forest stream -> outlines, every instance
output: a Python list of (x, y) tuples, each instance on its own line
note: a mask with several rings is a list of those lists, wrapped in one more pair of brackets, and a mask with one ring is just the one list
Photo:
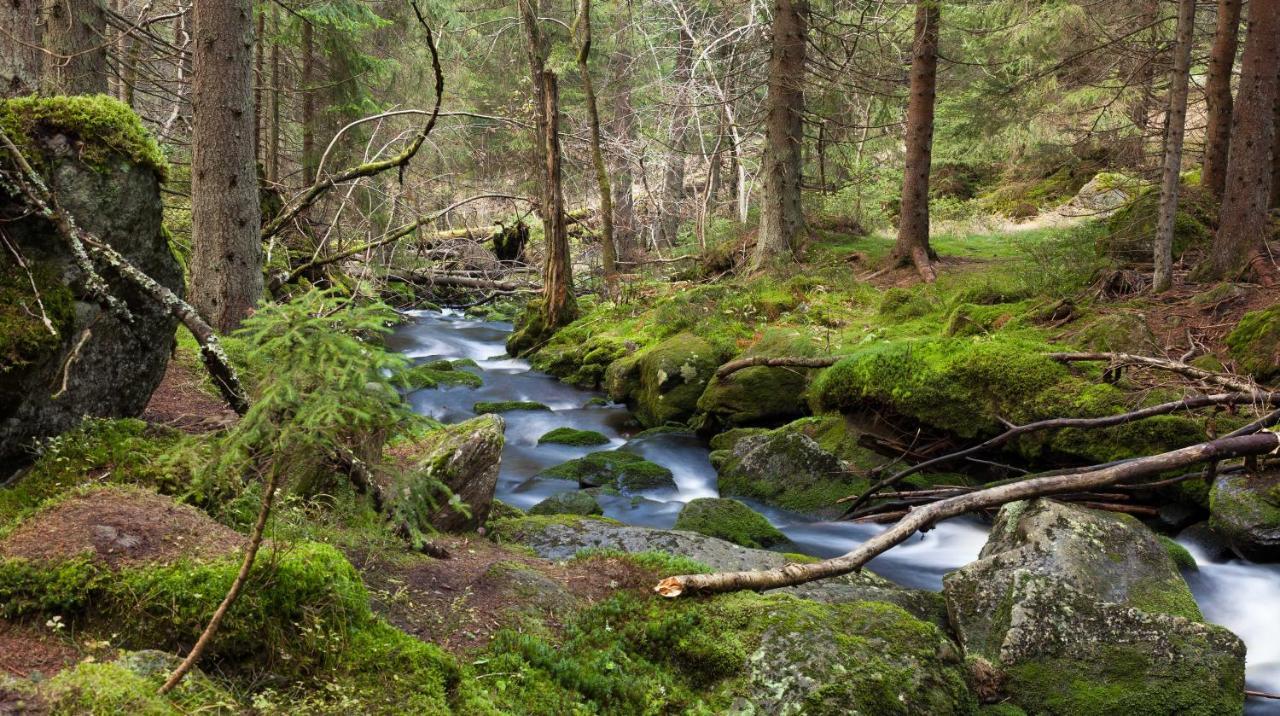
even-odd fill
[[(475, 417), (472, 406), (479, 401), (535, 401), (552, 409), (505, 412), (506, 436), (496, 497), (523, 510), (556, 493), (579, 488), (574, 482), (534, 477), (541, 470), (599, 449), (625, 449), (672, 470), (678, 488), (674, 491), (656, 492), (641, 497), (617, 496), (598, 498), (607, 516), (629, 524), (671, 529), (683, 504), (695, 498), (719, 496), (706, 444), (692, 433), (668, 432), (641, 433), (624, 406), (601, 403), (599, 393), (579, 389), (531, 369), (527, 361), (506, 356), (504, 345), (512, 324), (469, 319), (456, 311), (410, 311), (413, 320), (389, 338), (388, 347), (416, 361), (432, 359), (472, 359), (485, 378), (482, 388), (454, 387), (418, 391), (409, 396), (415, 411), (449, 424)], [(1252, 564), (1238, 560), (1214, 561), (1193, 540), (1179, 539), (1197, 560), (1198, 569), (1184, 574), (1206, 619), (1236, 633), (1248, 645), (1247, 688), (1271, 693), (1280, 692), (1280, 622), (1271, 606), (1280, 602), (1280, 564)], [(987, 537), (986, 527), (979, 520), (962, 518), (948, 521), (871, 561), (871, 570), (905, 586), (939, 591), (944, 574), (976, 559)], [(818, 521), (747, 500), (792, 541), (781, 549), (824, 558), (844, 554), (885, 527), (836, 521)], [(598, 431), (611, 438), (609, 445), (594, 447), (537, 444), (540, 435), (559, 426)], [(1247, 714), (1280, 714), (1280, 702), (1249, 699)]]

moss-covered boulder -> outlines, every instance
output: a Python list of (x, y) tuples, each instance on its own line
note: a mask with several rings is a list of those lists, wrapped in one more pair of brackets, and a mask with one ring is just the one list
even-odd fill
[[(1096, 242), (1099, 255), (1124, 264), (1149, 264), (1151, 260), (1151, 244), (1158, 222), (1159, 190), (1153, 186), (1140, 191), (1133, 200), (1114, 213), (1107, 221), (1106, 230)], [(1174, 225), (1173, 254), (1175, 259), (1190, 249), (1207, 247), (1217, 224), (1217, 205), (1207, 191), (1198, 186), (1184, 185), (1180, 188), (1178, 208)]]
[(516, 411), (551, 411), (550, 407), (542, 403), (533, 401), (482, 401), (473, 404), (473, 410), (477, 415), (494, 414)]
[[(809, 412), (804, 396), (813, 371), (795, 367), (766, 367), (760, 366), (739, 370), (725, 378), (712, 377), (698, 401), (697, 407), (701, 417), (700, 431), (708, 434), (744, 426), (761, 426), (774, 427), (804, 416)], [(818, 353), (819, 347), (804, 334), (784, 330), (771, 330), (737, 358), (812, 356)]]
[[(1005, 430), (1005, 421), (1021, 424), (1055, 417), (1096, 417), (1130, 411), (1144, 397), (1129, 395), (1119, 387), (1090, 379), (1047, 357), (1053, 348), (1025, 337), (1000, 333), (982, 337), (917, 338), (877, 342), (854, 352), (818, 377), (810, 393), (816, 412), (837, 410), (853, 416), (875, 414), (929, 426), (968, 440), (989, 437)], [(1168, 415), (1099, 430), (1064, 430), (1025, 436), (1006, 447), (1027, 459), (1060, 456), (1099, 462), (1158, 453), (1204, 440), (1205, 427), (1192, 417)], [(1144, 399), (1158, 402), (1161, 396), (1149, 395)]]
[(1238, 473), (1221, 475), (1216, 478), (1210, 496), (1211, 527), (1230, 542), (1232, 549), (1246, 558), (1257, 561), (1280, 561), (1280, 471), (1274, 470), (1260, 474)]
[(943, 589), (952, 623), (968, 658), (989, 672), (990, 698), (1007, 697), (1030, 713), (1061, 714), (1138, 713), (1239, 713), (1242, 699), (1244, 645), (1225, 629), (1200, 623), (1200, 612), (1166, 549), (1152, 533), (1130, 516), (1096, 512), (1039, 499), (1030, 503), (1014, 503), (1002, 509), (979, 560), (946, 576)]
[(554, 429), (540, 436), (537, 444), (557, 444), (575, 446), (595, 446), (607, 444), (611, 441), (608, 437), (597, 431), (577, 429), (568, 427), (563, 427)]
[(838, 511), (835, 500), (862, 491), (868, 486), (865, 470), (884, 461), (856, 444), (856, 433), (851, 434), (843, 419), (836, 417), (803, 420), (766, 433), (745, 436), (733, 442), (732, 449), (712, 452), (712, 461), (718, 472), (720, 493), (725, 496), (748, 498), (786, 509), (817, 515), (833, 515)]
[(471, 420), (393, 442), (388, 448), (391, 466), (381, 477), (387, 502), (384, 507), (398, 528), (417, 538), (434, 530), (453, 531), (472, 530), (484, 524), (488, 516), (497, 482), (504, 437), (505, 422), (499, 415), (483, 415)]
[[(110, 271), (102, 272), (110, 292), (126, 304), (129, 316), (105, 309), (86, 287), (85, 277), (66, 242), (49, 221), (27, 211), (21, 201), (0, 192), (0, 214), (18, 219), (5, 223), (5, 234), (14, 249), (0, 252), (0, 472), (7, 462), (20, 458), (34, 439), (62, 433), (85, 416), (122, 417), (139, 415), (162, 378), (173, 343), (176, 319), (146, 294)], [(159, 183), (166, 167), (157, 145), (127, 106), (103, 96), (9, 99), (0, 102), (0, 124), (40, 172), (62, 208), (81, 227), (104, 240), (142, 271), (180, 295), (183, 290), (182, 270), (163, 229)]]
[(530, 508), (528, 514), (535, 515), (603, 515), (603, 509), (595, 497), (587, 491), (579, 490), (572, 490), (554, 495), (539, 502)]
[(581, 487), (611, 487), (627, 493), (659, 489), (674, 489), (676, 485), (671, 471), (634, 453), (623, 451), (598, 451), (541, 471), (537, 477), (576, 481)]
[(456, 362), (447, 360), (437, 360), (417, 365), (405, 370), (401, 377), (401, 381), (406, 388), (410, 390), (432, 389), (441, 387), (458, 386), (477, 388), (484, 384), (480, 375), (463, 369)]
[(676, 520), (675, 529), (688, 530), (723, 539), (746, 547), (757, 548), (766, 548), (785, 541), (786, 537), (762, 515), (737, 500), (722, 498), (700, 498), (691, 501), (684, 506)]
[(1110, 313), (1088, 323), (1076, 336), (1076, 341), (1085, 348), (1096, 351), (1130, 353), (1138, 355), (1149, 355), (1158, 354), (1158, 342), (1144, 315), (1132, 313)]
[(678, 334), (660, 343), (620, 359), (611, 364), (605, 374), (605, 386), (611, 398), (618, 401), (626, 401), (641, 423), (648, 427), (685, 422), (695, 415), (699, 399), (723, 356), (710, 343), (690, 332)]
[(1264, 381), (1280, 376), (1280, 303), (1267, 309), (1246, 313), (1227, 338), (1227, 343), (1231, 356), (1242, 371), (1249, 373)]
[(47, 681), (36, 685), (33, 690), (52, 714), (145, 714), (149, 716), (177, 716), (195, 711), (202, 713), (232, 715), (242, 710), (233, 695), (198, 669), (193, 669), (171, 693), (160, 696), (158, 689), (182, 659), (172, 654), (154, 650), (124, 652), (113, 661), (102, 663), (89, 659)]

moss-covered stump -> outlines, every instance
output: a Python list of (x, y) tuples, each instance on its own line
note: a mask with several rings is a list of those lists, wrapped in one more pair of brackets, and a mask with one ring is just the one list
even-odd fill
[(553, 429), (539, 437), (538, 444), (555, 444), (575, 446), (595, 446), (607, 444), (611, 441), (608, 437), (596, 431), (565, 427)]
[(432, 389), (441, 387), (458, 386), (477, 388), (483, 386), (483, 380), (480, 375), (464, 370), (455, 361), (439, 360), (416, 365), (406, 370), (401, 377), (402, 384), (409, 390)]
[(1244, 315), (1237, 326), (1227, 337), (1227, 343), (1231, 356), (1236, 362), (1241, 370), (1254, 375), (1257, 379), (1266, 381), (1280, 376), (1280, 305), (1276, 305), (1264, 310), (1251, 312)]
[(605, 374), (604, 385), (612, 399), (626, 402), (644, 426), (653, 427), (688, 421), (696, 412), (699, 399), (711, 379), (722, 357), (711, 344), (699, 337), (687, 332), (681, 333), (653, 346), (612, 362)]
[(968, 658), (989, 671), (989, 698), (1006, 696), (1029, 713), (1062, 714), (1187, 714), (1238, 713), (1242, 702), (1244, 645), (1226, 629), (1200, 623), (1200, 612), (1166, 549), (1152, 533), (1131, 517), (1091, 511), (1045, 500), (1004, 506), (979, 560), (946, 576), (943, 589), (952, 623)]
[[(753, 426), (774, 427), (804, 416), (809, 412), (804, 396), (813, 371), (801, 368), (781, 367), (752, 367), (737, 371), (724, 379), (713, 377), (697, 402), (697, 409), (702, 414), (700, 430), (705, 433), (717, 433), (734, 427)], [(766, 332), (757, 343), (736, 358), (810, 356), (818, 354), (819, 347), (806, 336), (792, 331), (774, 330)]]
[(452, 531), (472, 530), (484, 524), (488, 516), (497, 482), (506, 422), (498, 415), (483, 415), (474, 419), (395, 442), (388, 447), (393, 467), (380, 476), (388, 503), (384, 507), (398, 528), (417, 539), (433, 530)]
[(529, 510), (530, 515), (603, 515), (603, 509), (595, 497), (586, 491), (578, 490), (573, 490), (554, 495), (545, 499), (534, 505)]
[(1229, 541), (1233, 550), (1242, 556), (1255, 561), (1280, 561), (1280, 471), (1273, 470), (1260, 474), (1231, 474), (1217, 476), (1212, 489), (1210, 505), (1212, 527)]
[(482, 401), (473, 404), (473, 410), (477, 415), (494, 414), (516, 411), (551, 411), (550, 407), (542, 403), (531, 401), (492, 401), (486, 402)]
[(537, 476), (543, 478), (560, 479), (574, 481), (581, 487), (611, 487), (627, 493), (659, 489), (675, 489), (676, 485), (671, 471), (634, 453), (622, 451), (599, 451), (543, 470)]
[[(19, 200), (0, 193), (0, 214), (20, 218), (5, 224), (5, 233), (27, 269), (7, 250), (0, 253), (0, 467), (22, 455), (34, 439), (64, 432), (84, 416), (120, 417), (138, 415), (163, 377), (177, 321), (151, 298), (111, 272), (102, 273), (111, 292), (127, 304), (132, 321), (104, 309), (86, 288), (85, 279), (67, 244), (48, 220), (27, 213)], [(142, 271), (180, 295), (183, 289), (182, 271), (163, 230), (159, 182), (165, 170), (164, 157), (135, 114), (120, 103), (101, 95), (89, 97), (20, 98), (0, 101), (0, 124), (44, 177), (61, 207), (79, 226), (103, 239)]]
[(748, 498), (785, 509), (816, 515), (833, 515), (838, 511), (835, 500), (862, 491), (868, 486), (864, 470), (882, 463), (884, 459), (856, 445), (856, 432), (850, 430), (842, 418), (833, 417), (803, 420), (769, 432), (745, 435), (734, 441), (718, 438), (719, 444), (731, 443), (731, 448), (712, 452), (712, 461), (719, 475), (719, 488), (722, 495)]
[(763, 516), (737, 500), (721, 498), (700, 498), (691, 501), (684, 506), (676, 520), (675, 529), (688, 530), (723, 539), (746, 547), (757, 548), (766, 548), (785, 541), (786, 537)]
[[(1052, 347), (1018, 336), (999, 333), (981, 337), (917, 338), (878, 342), (855, 352), (821, 374), (811, 390), (815, 411), (838, 411), (855, 416), (874, 412), (934, 428), (967, 440), (990, 437), (1005, 430), (1005, 421), (1021, 424), (1057, 417), (1097, 417), (1130, 411), (1138, 400), (1117, 386), (1092, 380), (1047, 357)], [(1098, 462), (1159, 453), (1204, 440), (1205, 427), (1193, 417), (1166, 415), (1105, 429), (1054, 431), (1021, 437), (1006, 448), (1032, 460), (1055, 456)], [(1157, 402), (1169, 396), (1147, 395), (1145, 400)]]

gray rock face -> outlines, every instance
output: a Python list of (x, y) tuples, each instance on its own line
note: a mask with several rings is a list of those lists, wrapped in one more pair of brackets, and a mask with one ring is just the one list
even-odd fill
[[(530, 518), (510, 520), (500, 528), (500, 536), (532, 548), (537, 555), (546, 559), (565, 560), (586, 549), (610, 549), (627, 553), (660, 552), (689, 558), (714, 570), (729, 571), (779, 568), (794, 560), (787, 555), (773, 551), (745, 548), (724, 540), (684, 530), (669, 530), (623, 525), (610, 520), (589, 519), (547, 521), (543, 519)], [(940, 595), (928, 591), (903, 588), (868, 571), (770, 592), (787, 594), (824, 603), (848, 603), (862, 601), (878, 601), (897, 605), (919, 618), (944, 626), (946, 622), (945, 610)]]
[(541, 515), (565, 514), (572, 515), (603, 515), (603, 509), (595, 497), (585, 491), (577, 490), (572, 490), (551, 496), (532, 506), (528, 514)]
[[(468, 421), (431, 431), (406, 448), (398, 449), (404, 470), (394, 474), (386, 493), (388, 503), (385, 507), (399, 525), (411, 531), (428, 532), (431, 527), (444, 531), (471, 531), (484, 524), (492, 506), (504, 440), (505, 421), (498, 415), (483, 415)], [(454, 499), (466, 506), (465, 511), (458, 509), (440, 489), (441, 484), (449, 489)]]
[[(163, 375), (173, 344), (176, 319), (155, 302), (109, 271), (101, 271), (113, 293), (125, 302), (134, 320), (127, 322), (102, 308), (84, 289), (81, 273), (64, 241), (46, 220), (30, 216), (4, 225), (6, 238), (28, 266), (24, 271), (8, 249), (0, 250), (0, 474), (22, 457), (34, 440), (66, 431), (85, 416), (122, 417), (140, 414)], [(43, 171), (61, 206), (80, 226), (106, 241), (142, 271), (180, 295), (183, 290), (182, 271), (163, 233), (158, 173), (152, 168), (135, 164), (116, 154), (100, 166), (87, 166), (79, 159), (93, 138), (52, 133), (37, 138), (43, 153)], [(13, 217), (24, 213), (19, 201), (0, 193), (0, 216)], [(50, 320), (47, 328), (40, 317), (41, 311)]]
[[(1238, 713), (1242, 703), (1244, 646), (1226, 629), (1200, 623), (1200, 615), (1185, 583), (1157, 538), (1133, 518), (1040, 500), (1007, 505), (1002, 510), (979, 560), (946, 576), (943, 589), (951, 623), (967, 655), (991, 673), (983, 695), (992, 700), (1007, 697), (1030, 713), (1062, 714), (1105, 713), (1162, 714)], [(1101, 699), (1113, 704), (1102, 711)]]
[(1211, 493), (1211, 526), (1229, 542), (1233, 550), (1245, 558), (1257, 561), (1280, 561), (1280, 470), (1255, 475), (1245, 474), (1220, 475), (1215, 481)]

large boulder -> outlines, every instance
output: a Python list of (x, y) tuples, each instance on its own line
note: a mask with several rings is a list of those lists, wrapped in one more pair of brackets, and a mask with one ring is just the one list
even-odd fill
[(497, 483), (506, 422), (498, 415), (483, 415), (471, 420), (393, 442), (388, 448), (394, 457), (393, 468), (383, 478), (388, 511), (398, 527), (411, 535), (428, 533), (433, 530), (452, 531), (474, 530), (486, 522), (491, 508)]
[(1241, 370), (1255, 376), (1260, 380), (1269, 380), (1280, 375), (1280, 304), (1267, 309), (1246, 313), (1226, 339), (1231, 357), (1235, 360)]
[(1191, 594), (1160, 539), (1131, 517), (1091, 511), (1046, 500), (1011, 504), (1002, 509), (979, 560), (946, 576), (943, 588), (952, 625), (981, 682), (981, 696), (988, 700), (1008, 699), (1032, 714), (1202, 714), (1239, 713), (1243, 698), (1244, 645), (1226, 629), (1202, 623)]
[[(739, 370), (724, 378), (712, 377), (696, 405), (702, 416), (700, 431), (712, 433), (743, 426), (777, 426), (804, 416), (808, 411), (805, 395), (812, 372), (803, 368), (758, 366)], [(738, 358), (809, 356), (817, 355), (818, 346), (805, 336), (791, 331), (774, 330), (768, 332)]]
[(683, 507), (675, 523), (675, 529), (688, 530), (723, 539), (743, 546), (755, 548), (766, 548), (786, 541), (786, 537), (763, 516), (738, 500), (723, 498), (701, 498), (690, 501)]
[(686, 331), (653, 346), (617, 360), (606, 369), (604, 383), (611, 398), (618, 401), (626, 401), (641, 423), (650, 428), (671, 423), (682, 423), (694, 416), (700, 398), (720, 361), (719, 352), (705, 340)]
[(1217, 476), (1210, 496), (1211, 525), (1217, 533), (1226, 538), (1235, 552), (1249, 559), (1261, 561), (1275, 561), (1280, 559), (1280, 469), (1258, 474), (1236, 473)]
[[(48, 220), (28, 213), (20, 200), (0, 190), (0, 209), (9, 246), (0, 252), (0, 472), (23, 457), (33, 440), (63, 432), (85, 416), (118, 417), (139, 415), (162, 378), (173, 343), (176, 320), (159, 304), (111, 271), (100, 271), (111, 293), (124, 302), (132, 319), (104, 308), (88, 291), (84, 276), (67, 243)], [(81, 227), (108, 243), (143, 272), (176, 293), (183, 292), (182, 270), (164, 233), (159, 185), (166, 168), (158, 147), (129, 108), (105, 96), (10, 99), (0, 102), (0, 123), (42, 175), (64, 211)]]

